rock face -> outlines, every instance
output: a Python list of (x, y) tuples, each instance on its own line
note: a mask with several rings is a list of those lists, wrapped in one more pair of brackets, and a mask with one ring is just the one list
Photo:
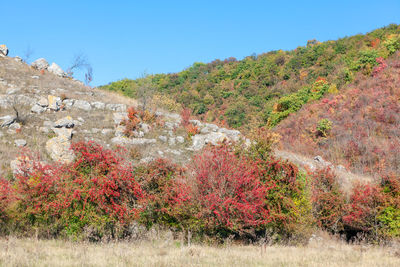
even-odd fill
[(65, 77), (67, 76), (65, 72), (61, 69), (61, 67), (57, 65), (57, 64), (53, 62), (47, 70), (52, 73), (56, 75), (61, 77)]
[(40, 58), (38, 59), (31, 64), (32, 67), (38, 70), (46, 70), (49, 66), (48, 62), (43, 58)]
[(48, 108), (52, 110), (57, 111), (59, 110), (62, 102), (60, 97), (57, 97), (52, 95), (48, 95)]
[(22, 147), (26, 146), (27, 143), (26, 140), (22, 139), (18, 139), (14, 141), (14, 142), (17, 147)]
[(216, 145), (220, 142), (222, 142), (225, 140), (229, 139), (226, 135), (220, 132), (212, 132), (208, 134), (200, 134), (193, 136), (192, 141), (193, 139), (193, 143), (191, 149), (195, 151), (201, 150), (205, 145), (210, 143), (214, 145)]
[(87, 111), (90, 111), (91, 110), (91, 106), (89, 102), (84, 100), (77, 100), (75, 101), (74, 102), (73, 107)]
[(55, 137), (47, 141), (46, 145), (46, 149), (51, 158), (55, 161), (58, 161), (64, 163), (69, 163), (73, 161), (75, 156), (73, 152), (70, 148), (71, 144), (69, 139), (65, 136), (61, 135), (57, 137)]
[(1, 56), (3, 57), (8, 55), (8, 49), (6, 45), (2, 44), (1, 46), (0, 44), (0, 56)]

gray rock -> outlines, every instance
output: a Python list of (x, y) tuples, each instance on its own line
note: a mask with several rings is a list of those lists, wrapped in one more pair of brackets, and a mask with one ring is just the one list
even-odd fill
[(184, 143), (184, 137), (180, 136), (177, 136), (176, 139), (178, 143)]
[(155, 159), (152, 157), (144, 157), (146, 158), (142, 158), (140, 161), (141, 164), (146, 164), (151, 162)]
[(65, 72), (61, 69), (61, 67), (57, 65), (57, 64), (53, 62), (48, 68), (47, 70), (52, 73), (56, 75), (61, 77), (65, 77), (67, 76)]
[(39, 105), (36, 104), (32, 106), (31, 111), (33, 113), (34, 113), (40, 114), (46, 111), (48, 109), (45, 107), (43, 107)]
[(62, 103), (61, 99), (62, 98), (51, 95), (48, 95), (48, 108), (52, 110), (57, 111), (59, 110)]
[(166, 136), (162, 136), (162, 135), (158, 137), (162, 142), (167, 142), (168, 138)]
[(101, 102), (92, 102), (91, 104), (95, 109), (99, 109), (101, 110), (105, 109), (105, 103)]
[(7, 56), (8, 54), (8, 49), (6, 45), (2, 44), (1, 46), (0, 44), (0, 56), (3, 57)]
[(30, 77), (33, 79), (39, 79), (40, 77), (36, 75)]
[(106, 109), (113, 111), (125, 112), (127, 108), (125, 104), (107, 104), (106, 107)]
[(44, 107), (48, 107), (49, 104), (48, 99), (49, 98), (47, 98), (43, 96), (42, 95), (37, 103), (39, 106)]
[(167, 148), (166, 152), (169, 153), (173, 154), (177, 156), (181, 155), (182, 153), (182, 152), (178, 150), (168, 149)]
[(211, 133), (203, 135), (201, 134), (196, 135), (192, 137), (192, 142), (193, 140), (192, 146), (190, 149), (195, 151), (200, 150), (207, 144), (211, 143), (212, 145), (216, 145), (221, 142), (225, 140), (225, 139), (229, 139), (225, 134), (218, 132), (211, 132)]
[(91, 131), (92, 134), (95, 134), (101, 132), (101, 129), (96, 128), (92, 128)]
[(76, 100), (73, 105), (73, 107), (87, 111), (90, 111), (92, 108), (89, 102), (84, 100)]
[(16, 121), (16, 117), (11, 115), (5, 115), (7, 116), (0, 117), (1, 125), (1, 127), (5, 127), (9, 126), (15, 122)]
[(221, 128), (217, 130), (219, 131), (217, 132), (220, 132), (227, 135), (230, 139), (236, 142), (240, 140), (241, 135), (240, 131), (236, 130), (230, 130), (225, 128)]
[(64, 106), (69, 108), (73, 106), (75, 100), (73, 99), (65, 99), (61, 102), (65, 105)]
[(62, 136), (67, 138), (69, 140), (73, 139), (72, 138), (72, 133), (73, 129), (71, 128), (52, 128), (53, 132), (58, 136)]
[(46, 145), (46, 149), (51, 158), (55, 161), (58, 161), (64, 163), (69, 163), (73, 161), (75, 157), (75, 156), (73, 152), (70, 148), (71, 144), (67, 137), (63, 136), (59, 136), (51, 139), (47, 141)]
[(45, 127), (41, 127), (40, 126), (39, 131), (45, 133), (49, 133), (49, 128)]
[(74, 126), (74, 121), (71, 116), (67, 116), (63, 118), (58, 120), (53, 124), (55, 128), (73, 128)]
[(17, 56), (13, 58), (15, 59), (14, 60), (17, 62), (18, 62), (22, 63), (23, 61), (21, 57)]
[(14, 141), (14, 142), (17, 147), (21, 147), (26, 146), (27, 143), (26, 140), (22, 139), (18, 139)]
[(48, 62), (43, 58), (40, 58), (38, 59), (31, 64), (32, 67), (38, 70), (46, 70), (49, 66)]
[(198, 120), (189, 120), (189, 122), (193, 124), (195, 126), (203, 127), (202, 126), (203, 124)]

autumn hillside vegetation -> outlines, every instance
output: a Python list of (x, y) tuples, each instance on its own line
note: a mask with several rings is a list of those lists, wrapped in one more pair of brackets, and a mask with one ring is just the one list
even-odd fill
[(258, 55), (254, 54), (241, 60), (230, 58), (223, 60), (215, 60), (207, 64), (203, 63), (195, 63), (190, 67), (178, 73), (150, 75), (136, 80), (123, 79), (101, 87), (103, 89), (118, 92), (130, 97), (139, 98), (143, 95), (141, 91), (143, 84), (148, 84), (147, 88), (153, 88), (154, 96), (157, 100), (164, 99), (167, 108), (175, 108), (180, 105), (191, 109), (195, 115), (206, 121), (225, 124), (233, 128), (246, 129), (256, 128), (262, 126), (274, 127), (286, 118), (289, 114), (297, 112), (306, 103), (321, 99), (328, 92), (334, 93), (339, 92), (359, 75), (369, 76), (379, 64), (375, 59), (379, 57), (386, 59), (400, 49), (400, 29), (398, 25), (393, 24), (365, 34), (361, 34), (332, 41), (320, 42), (316, 40), (309, 40), (306, 46), (300, 46), (293, 50), (289, 51), (278, 50)]
[(353, 83), (340, 92), (330, 94), (319, 101), (311, 103), (303, 107), (298, 113), (291, 115), (275, 129), (282, 135), (282, 142), (285, 148), (295, 152), (311, 156), (320, 155), (337, 164), (341, 164), (355, 172), (369, 174), (377, 176), (400, 172), (400, 131), (399, 127), (400, 123), (400, 60), (399, 54), (387, 60), (376, 58), (378, 64), (373, 70), (369, 78), (359, 75)]

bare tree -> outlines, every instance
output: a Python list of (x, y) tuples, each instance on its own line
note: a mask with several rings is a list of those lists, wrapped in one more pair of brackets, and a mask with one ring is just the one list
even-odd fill
[(141, 78), (137, 80), (138, 84), (138, 86), (136, 92), (137, 97), (140, 102), (140, 105), (142, 109), (142, 111), (144, 111), (151, 105), (151, 101), (153, 97), (155, 91), (155, 87), (152, 83), (151, 75), (148, 75), (145, 71), (141, 76)]
[(85, 84), (88, 86), (93, 79), (93, 70), (85, 54), (79, 53), (81, 54), (76, 54), (73, 58), (71, 65), (67, 70), (67, 74), (70, 76), (73, 76), (75, 71), (80, 70), (86, 70), (85, 75)]
[(28, 46), (24, 52), (23, 55), (23, 59), (22, 57), (23, 62), (28, 63), (29, 63), (29, 62), (31, 58), (31, 57), (34, 53), (33, 49), (31, 49), (31, 48), (28, 44)]

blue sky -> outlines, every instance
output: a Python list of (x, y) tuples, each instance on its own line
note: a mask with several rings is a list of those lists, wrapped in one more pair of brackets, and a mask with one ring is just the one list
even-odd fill
[(196, 62), (209, 62), (217, 58), (222, 59), (233, 56), (240, 59), (253, 53), (260, 53), (281, 49), (288, 50), (306, 44), (307, 40), (314, 39), (324, 41), (366, 32), (393, 23), (400, 23), (400, 0), (308, 1), (237, 1), (233, 0), (195, 1), (104, 1), (100, 0), (70, 1), (54, 0), (50, 1), (14, 0), (2, 2), (0, 42), (6, 44), (10, 50), (10, 56), (22, 56), (29, 47), (33, 50), (32, 60), (43, 56), (50, 62), (55, 62), (65, 69), (69, 66), (74, 55), (81, 53), (85, 54), (93, 67), (94, 78), (93, 85), (99, 85), (127, 77), (134, 78), (138, 77), (145, 71), (149, 73), (166, 73), (179, 71)]

